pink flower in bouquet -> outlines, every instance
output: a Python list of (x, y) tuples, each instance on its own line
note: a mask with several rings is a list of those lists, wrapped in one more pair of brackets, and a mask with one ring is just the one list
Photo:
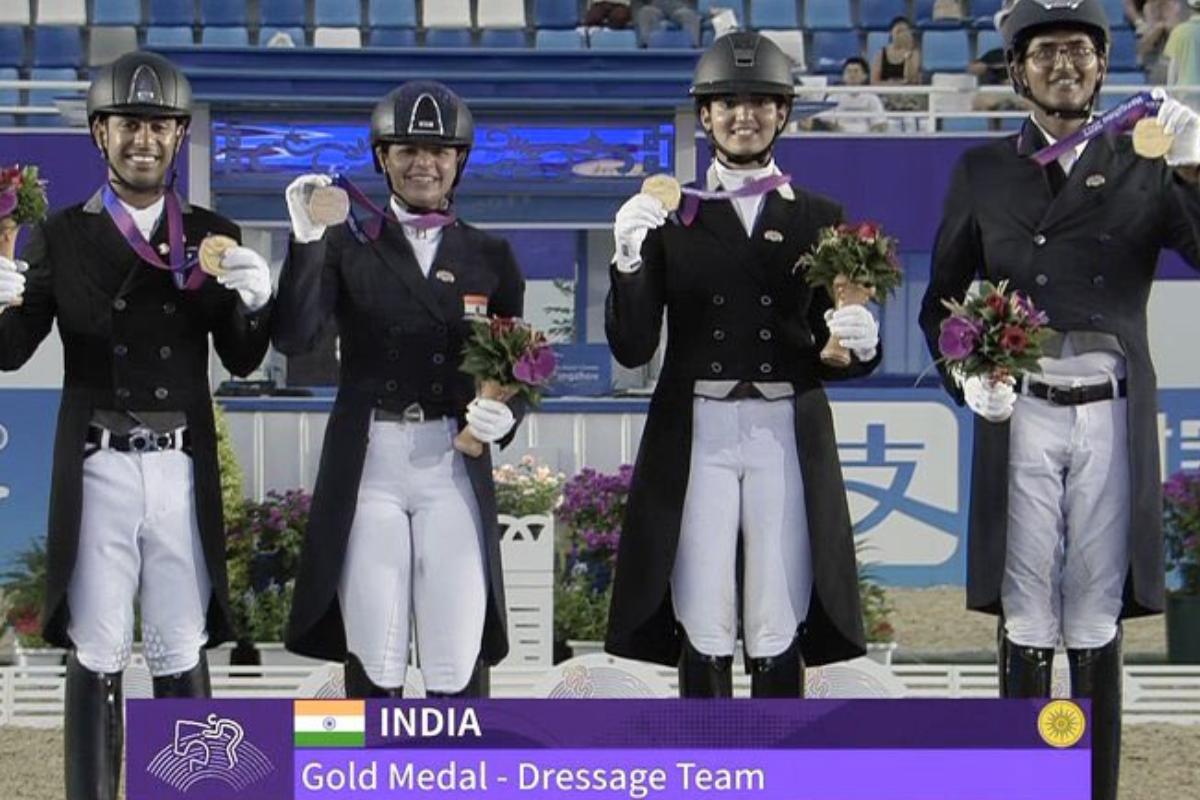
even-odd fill
[(857, 226), (856, 234), (861, 240), (868, 241), (874, 241), (877, 237), (879, 233), (879, 226), (873, 223), (867, 222), (862, 222)]
[(1028, 296), (1019, 292), (1013, 292), (1012, 304), (1014, 312), (1019, 316), (1029, 321), (1033, 326), (1041, 326), (1048, 323), (1048, 317), (1044, 311), (1036, 309)]
[(944, 357), (956, 360), (963, 359), (973, 351), (979, 342), (981, 331), (975, 323), (963, 317), (953, 316), (947, 318), (941, 327), (938, 343), (939, 350)]
[(999, 341), (1000, 346), (1008, 353), (1020, 353), (1024, 351), (1028, 344), (1028, 337), (1024, 329), (1016, 325), (1007, 325), (1002, 332)]
[(556, 367), (556, 358), (554, 352), (550, 347), (544, 345), (527, 350), (516, 362), (513, 367), (513, 376), (524, 383), (534, 385), (541, 385), (547, 383), (554, 374)]
[(1004, 318), (1007, 308), (1007, 303), (1005, 298), (1001, 292), (992, 292), (986, 297), (985, 302), (986, 306), (1000, 318)]

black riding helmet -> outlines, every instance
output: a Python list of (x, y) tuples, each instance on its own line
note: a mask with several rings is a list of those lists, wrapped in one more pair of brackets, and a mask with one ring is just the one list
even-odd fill
[(1090, 116), (1104, 79), (1104, 72), (1100, 73), (1094, 93), (1085, 108), (1075, 112), (1065, 112), (1044, 108), (1032, 95), (1027, 84), (1017, 78), (1013, 67), (1024, 58), (1029, 43), (1034, 36), (1053, 30), (1076, 30), (1087, 34), (1093, 41), (1098, 52), (1106, 58), (1110, 42), (1109, 23), (1101, 0), (1017, 0), (1010, 8), (998, 15), (998, 24), (1005, 44), (1005, 55), (1013, 88), (1019, 95), (1027, 98), (1049, 113), (1076, 118)]
[(376, 104), (372, 114), (370, 126), (370, 141), (376, 172), (384, 172), (383, 165), (378, 153), (378, 146), (393, 143), (442, 147), (453, 147), (459, 150), (458, 168), (454, 186), (460, 181), (473, 142), (474, 127), (472, 114), (462, 99), (445, 85), (432, 81), (413, 81), (404, 84), (391, 92)]
[(125, 116), (173, 117), (188, 121), (192, 114), (192, 93), (190, 84), (182, 72), (163, 56), (147, 52), (134, 52), (122, 56), (101, 68), (89, 87), (86, 105), (89, 124), (100, 115), (117, 114)]
[[(697, 64), (690, 93), (695, 98), (697, 111), (714, 98), (725, 96), (748, 95), (763, 95), (778, 98), (790, 112), (795, 95), (791, 60), (772, 40), (756, 32), (732, 32), (717, 39), (704, 53)], [(781, 130), (775, 135), (765, 151), (750, 157), (732, 155), (722, 150), (726, 158), (736, 163), (764, 162)], [(710, 147), (720, 149), (713, 136), (708, 133)]]

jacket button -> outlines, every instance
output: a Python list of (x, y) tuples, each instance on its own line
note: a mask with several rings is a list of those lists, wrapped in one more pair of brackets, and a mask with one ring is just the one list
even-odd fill
[(169, 391), (165, 388), (159, 387), (154, 390), (154, 396), (159, 400), (165, 400), (169, 395)]
[(121, 311), (125, 310), (127, 306), (127, 302), (122, 298), (118, 298), (113, 301), (112, 305), (113, 309), (117, 311)]
[(119, 387), (115, 389), (115, 395), (119, 398), (126, 399), (130, 397), (131, 393), (129, 389), (123, 387)]
[(759, 338), (763, 341), (769, 341), (772, 339), (773, 335), (770, 329), (763, 328), (759, 332)]
[(162, 310), (165, 315), (171, 315), (175, 313), (176, 307), (174, 303), (170, 302), (165, 302), (162, 307)]
[(719, 362), (714, 361), (710, 365), (710, 370), (715, 374), (720, 374), (723, 370), (723, 365)]
[(724, 305), (725, 301), (725, 297), (720, 294), (715, 294), (712, 298), (712, 303), (716, 306), (720, 306)]
[(1093, 286), (1097, 288), (1103, 288), (1105, 285), (1105, 279), (1103, 275), (1098, 275), (1093, 277), (1092, 282)]
[(385, 387), (388, 392), (394, 392), (398, 389), (398, 384), (396, 380), (389, 380), (385, 383)]
[(1048, 282), (1048, 276), (1040, 273), (1035, 276), (1034, 282), (1039, 286), (1045, 286)]
[(399, 359), (400, 353), (398, 349), (390, 349), (387, 355), (388, 359), (394, 361)]
[(770, 374), (773, 370), (772, 364), (768, 363), (762, 363), (759, 368), (760, 372), (763, 374)]
[(170, 358), (172, 354), (172, 348), (169, 346), (162, 346), (159, 350), (159, 354), (161, 359), (165, 360)]
[(113, 353), (117, 356), (124, 356), (128, 354), (128, 349), (126, 345), (122, 344), (116, 344), (113, 349)]
[(1033, 238), (1033, 243), (1037, 246), (1042, 246), (1046, 243), (1047, 239), (1042, 233), (1037, 233)]
[(714, 329), (712, 335), (713, 339), (717, 341), (724, 341), (726, 337), (726, 332), (721, 329)]
[(443, 364), (445, 360), (445, 356), (441, 353), (435, 353), (432, 357), (432, 361), (434, 365), (439, 365)]
[(762, 295), (760, 298), (760, 304), (764, 307), (770, 307), (773, 303), (773, 298), (769, 295)]
[(1094, 324), (1098, 324), (1104, 321), (1105, 318), (1103, 314), (1099, 313), (1096, 313), (1089, 316), (1089, 321)]
[(430, 391), (435, 395), (441, 395), (443, 392), (443, 387), (441, 383), (435, 383), (430, 384)]

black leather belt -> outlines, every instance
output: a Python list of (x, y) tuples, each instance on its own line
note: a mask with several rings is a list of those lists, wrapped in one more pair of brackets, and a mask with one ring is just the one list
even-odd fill
[(182, 428), (166, 433), (160, 433), (145, 427), (136, 427), (126, 434), (114, 433), (100, 426), (90, 425), (85, 439), (86, 443), (101, 449), (110, 449), (122, 452), (146, 453), (173, 450), (189, 450), (191, 442), (189, 429)]
[[(1054, 405), (1069, 406), (1114, 399), (1114, 387), (1112, 382), (1075, 386), (1060, 386), (1029, 379), (1025, 383), (1023, 392), (1028, 395), (1042, 399)], [(1125, 397), (1127, 393), (1127, 381), (1121, 378), (1116, 384), (1116, 397)]]
[(396, 411), (384, 408), (376, 408), (374, 412), (374, 420), (379, 421), (411, 423), (433, 421), (453, 416), (447, 409), (440, 407), (426, 406), (416, 402), (410, 404), (402, 411)]

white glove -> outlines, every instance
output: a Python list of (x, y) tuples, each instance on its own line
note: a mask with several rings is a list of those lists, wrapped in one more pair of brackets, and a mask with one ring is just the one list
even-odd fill
[(483, 443), (492, 443), (501, 439), (515, 426), (515, 417), (507, 405), (499, 401), (483, 398), (476, 398), (467, 405), (466, 420), (472, 434)]
[(984, 377), (976, 375), (963, 380), (962, 386), (966, 403), (971, 410), (988, 421), (996, 423), (1005, 421), (1012, 415), (1016, 400), (1016, 394), (1014, 390), (1014, 381), (1010, 378), (996, 382)]
[(21, 260), (13, 260), (0, 256), (0, 307), (21, 302), (26, 283), (26, 279), (23, 273), (28, 270), (28, 264)]
[(257, 311), (267, 304), (271, 295), (271, 282), (269, 266), (263, 257), (249, 248), (239, 246), (227, 249), (222, 256), (221, 265), (228, 272), (217, 277), (217, 282), (226, 288), (237, 291), (244, 305), (251, 311)]
[(668, 213), (661, 201), (650, 195), (639, 193), (625, 202), (617, 212), (614, 223), (614, 236), (616, 248), (616, 264), (619, 271), (632, 272), (637, 270), (641, 263), (641, 247), (650, 229), (662, 226), (666, 221)]
[(308, 203), (313, 189), (331, 185), (332, 179), (329, 175), (307, 174), (297, 178), (290, 183), (285, 192), (287, 206), (292, 225), (292, 230), (295, 240), (299, 243), (310, 243), (320, 240), (325, 232), (325, 227), (317, 225), (309, 218)]
[(1161, 102), (1156, 121), (1162, 126), (1165, 133), (1173, 136), (1174, 140), (1166, 157), (1167, 164), (1172, 166), (1200, 164), (1200, 115), (1184, 104), (1169, 97), (1163, 89), (1155, 88), (1152, 95)]
[(868, 361), (875, 357), (879, 340), (879, 324), (868, 309), (861, 305), (848, 305), (836, 310), (826, 310), (825, 320), (831, 335), (845, 347), (851, 350), (860, 361)]

